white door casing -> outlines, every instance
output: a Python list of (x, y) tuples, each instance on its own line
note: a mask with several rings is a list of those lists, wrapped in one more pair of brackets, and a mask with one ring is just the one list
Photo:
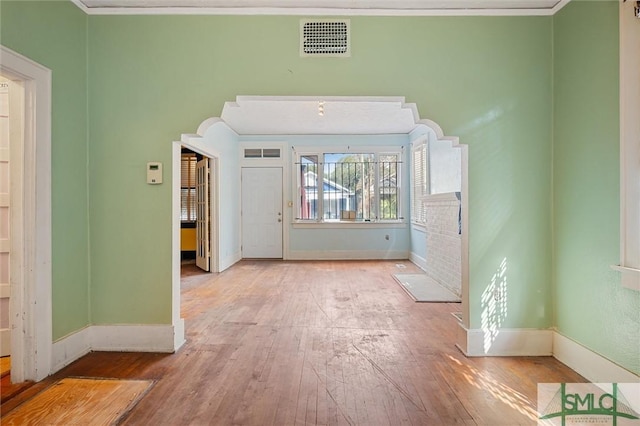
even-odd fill
[(10, 49), (0, 46), (0, 73), (12, 81), (19, 82), (24, 89), (24, 122), (22, 126), (23, 138), (12, 141), (11, 160), (11, 253), (10, 266), (11, 274), (11, 346), (12, 354), (11, 377), (14, 382), (29, 380), (39, 381), (51, 374), (52, 360), (51, 233), (51, 71)]
[[(11, 116), (10, 105), (16, 109), (17, 104), (21, 104), (20, 94), (21, 88), (15, 83), (0, 76), (0, 356), (7, 356), (11, 354), (10, 307), (10, 295), (11, 291), (10, 280), (10, 251), (11, 247), (10, 222), (10, 125), (9, 121)], [(17, 92), (18, 97), (11, 104), (9, 100), (10, 92)], [(14, 123), (18, 124), (18, 131), (22, 128), (21, 123), (17, 123), (20, 117), (13, 117)]]
[(205, 271), (210, 271), (210, 260), (211, 256), (210, 239), (210, 211), (209, 188), (210, 175), (209, 158), (205, 157), (201, 160), (197, 162), (196, 169), (196, 265)]
[(261, 167), (255, 168), (243, 167), (241, 172), (242, 212), (242, 258), (283, 258), (283, 236), (282, 167)]

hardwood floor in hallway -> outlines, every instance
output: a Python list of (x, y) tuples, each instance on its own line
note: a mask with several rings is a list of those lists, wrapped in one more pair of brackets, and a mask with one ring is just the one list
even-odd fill
[(537, 382), (584, 382), (582, 377), (551, 357), (466, 358), (454, 345), (457, 323), (452, 313), (461, 309), (459, 304), (413, 302), (391, 275), (395, 273), (419, 273), (419, 268), (407, 261), (320, 261), (314, 262), (242, 261), (220, 274), (201, 274), (193, 266), (183, 266), (182, 291), (182, 315), (186, 322), (187, 342), (176, 354), (114, 353), (94, 352), (2, 404), (3, 414), (62, 377), (138, 378), (155, 380), (154, 386), (122, 421), (124, 425), (453, 425), (536, 425)]

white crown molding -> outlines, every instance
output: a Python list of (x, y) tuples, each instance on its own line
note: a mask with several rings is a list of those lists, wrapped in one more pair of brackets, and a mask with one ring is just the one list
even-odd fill
[(175, 6), (159, 7), (155, 6), (139, 7), (87, 7), (83, 0), (70, 0), (87, 15), (228, 15), (251, 16), (261, 15), (272, 16), (276, 15), (284, 16), (425, 16), (552, 16), (565, 6), (571, 0), (561, 0), (551, 8), (545, 6), (537, 8), (499, 7), (500, 8), (491, 7), (483, 8), (479, 3), (476, 7), (440, 8), (428, 8), (393, 7), (391, 2), (389, 7), (330, 7), (314, 7), (308, 6), (288, 7), (248, 6), (213, 7), (199, 6), (185, 7)]
[[(555, 14), (555, 9), (445, 9), (362, 9), (310, 8), (192, 8), (177, 7), (157, 8), (89, 8), (82, 5), (81, 9), (88, 15), (220, 15), (227, 16), (231, 15), (244, 16), (384, 16), (395, 17), (418, 16), (424, 17), (435, 16), (549, 16)], [(76, 5), (79, 0), (72, 0)]]

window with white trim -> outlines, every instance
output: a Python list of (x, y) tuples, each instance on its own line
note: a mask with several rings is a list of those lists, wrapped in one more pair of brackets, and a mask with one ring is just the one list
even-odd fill
[(622, 285), (629, 288), (640, 291), (640, 145), (637, 138), (640, 133), (640, 123), (638, 119), (640, 111), (640, 82), (637, 77), (640, 70), (640, 24), (635, 17), (634, 8), (636, 2), (621, 3), (620, 10), (620, 150), (621, 185), (620, 204), (621, 212), (620, 241), (620, 264), (614, 267), (622, 272)]
[(296, 220), (302, 222), (338, 222), (342, 221), (361, 222), (401, 221), (401, 175), (402, 151), (379, 151), (368, 149), (359, 151), (341, 150), (337, 149), (323, 152), (296, 152), (295, 173), (297, 182), (296, 195)]
[(412, 147), (411, 178), (411, 221), (415, 224), (424, 226), (426, 222), (426, 212), (424, 206), (424, 202), (425, 198), (429, 193), (428, 153), (428, 146), (426, 138), (415, 142)]

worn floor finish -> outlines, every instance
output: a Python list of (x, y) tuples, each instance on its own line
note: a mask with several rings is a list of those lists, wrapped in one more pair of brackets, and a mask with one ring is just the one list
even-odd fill
[[(536, 384), (540, 382), (577, 382), (585, 379), (552, 358), (465, 358), (455, 347), (456, 318), (450, 314), (461, 305), (444, 303), (414, 303), (392, 277), (393, 273), (419, 273), (418, 269), (407, 261), (318, 262), (243, 261), (221, 274), (199, 274), (188, 266), (183, 270), (182, 311), (187, 330), (187, 343), (175, 354), (91, 353), (47, 380), (68, 376), (156, 379), (156, 384), (121, 423), (127, 425), (227, 425), (497, 425), (536, 424)], [(20, 395), (2, 404), (3, 413), (17, 405), (24, 396)], [(37, 384), (28, 390), (32, 393), (45, 384)], [(407, 266), (403, 270), (397, 267), (398, 262)]]

